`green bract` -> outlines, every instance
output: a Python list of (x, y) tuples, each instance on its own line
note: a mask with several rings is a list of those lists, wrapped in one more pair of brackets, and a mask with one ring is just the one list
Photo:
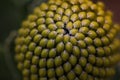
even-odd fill
[(17, 66), (20, 71), (22, 75), (22, 80), (103, 80), (108, 78), (114, 75), (115, 71), (113, 66), (119, 61), (120, 54), (118, 54), (118, 50), (116, 50), (120, 47), (119, 43), (119, 39), (115, 38), (119, 30), (119, 25), (114, 24), (112, 21), (112, 16), (109, 11), (105, 11), (104, 9), (104, 5), (102, 2), (98, 2), (94, 3), (92, 1), (88, 0), (48, 0), (48, 2), (44, 3), (43, 3), (35, 8), (32, 14), (28, 16), (28, 17), (23, 23), (21, 28), (19, 29), (18, 34), (15, 41), (15, 59), (17, 63)]

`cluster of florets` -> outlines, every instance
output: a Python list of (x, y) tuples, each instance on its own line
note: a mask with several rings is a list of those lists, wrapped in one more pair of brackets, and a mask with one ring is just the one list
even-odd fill
[(94, 3), (92, 1), (88, 0), (50, 0), (46, 3), (43, 3), (39, 6), (35, 8), (33, 13), (32, 14), (28, 16), (27, 20), (24, 21), (21, 28), (19, 29), (17, 39), (16, 37), (15, 44), (16, 44), (15, 49), (15, 57), (17, 62), (17, 66), (20, 71), (21, 71), (23, 78), (23, 80), (103, 80), (111, 76), (115, 73), (113, 66), (115, 64), (119, 61), (120, 54), (118, 54), (117, 50), (119, 46), (119, 39), (115, 38), (119, 30), (119, 26), (118, 25), (114, 25), (112, 21), (112, 15), (110, 11), (104, 11), (104, 4), (100, 2)]

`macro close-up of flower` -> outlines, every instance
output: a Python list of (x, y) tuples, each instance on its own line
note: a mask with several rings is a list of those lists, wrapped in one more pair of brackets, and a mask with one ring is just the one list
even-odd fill
[[(9, 18), (3, 19), (0, 36), (0, 67), (0, 80), (119, 80), (120, 78), (120, 39), (120, 24), (119, 26), (120, 21), (119, 16), (120, 18), (120, 9), (118, 9), (119, 6), (119, 2), (111, 0), (108, 3), (108, 0), (103, 1), (101, 0), (28, 0), (22, 2), (11, 0), (10, 5), (16, 7), (10, 10), (14, 9), (13, 13), (8, 9), (8, 13)], [(3, 18), (5, 17), (1, 17), (1, 19)], [(6, 24), (6, 29), (5, 27)]]

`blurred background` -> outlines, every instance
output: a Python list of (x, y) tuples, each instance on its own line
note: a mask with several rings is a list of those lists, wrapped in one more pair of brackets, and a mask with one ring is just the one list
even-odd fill
[[(7, 64), (6, 63), (4, 55), (5, 54), (3, 50), (4, 50), (3, 47), (4, 44), (6, 39), (9, 35), (11, 31), (16, 30), (19, 28), (22, 21), (23, 20), (25, 19), (26, 15), (30, 13), (34, 7), (35, 6), (41, 3), (42, 2), (47, 1), (45, 0), (0, 0), (0, 80), (13, 80), (13, 79)], [(120, 23), (120, 0), (100, 0), (102, 1), (106, 4), (106, 8), (110, 10), (114, 13), (114, 19), (113, 17), (114, 22)], [(95, 1), (97, 0), (93, 0)]]

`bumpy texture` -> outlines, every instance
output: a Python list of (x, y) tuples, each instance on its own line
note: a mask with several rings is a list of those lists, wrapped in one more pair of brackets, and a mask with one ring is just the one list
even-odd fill
[(119, 39), (115, 38), (119, 30), (119, 26), (112, 23), (112, 13), (109, 11), (105, 11), (104, 8), (104, 4), (101, 2), (93, 3), (92, 1), (88, 0), (50, 0), (46, 3), (43, 3), (39, 6), (35, 8), (33, 13), (32, 14), (28, 16), (27, 20), (24, 21), (21, 28), (19, 29), (17, 39), (16, 37), (15, 44), (15, 58), (17, 62), (17, 66), (20, 71), (22, 74), (23, 80), (104, 80), (110, 77), (115, 74), (114, 66), (119, 60), (120, 55), (117, 50), (119, 47)]

